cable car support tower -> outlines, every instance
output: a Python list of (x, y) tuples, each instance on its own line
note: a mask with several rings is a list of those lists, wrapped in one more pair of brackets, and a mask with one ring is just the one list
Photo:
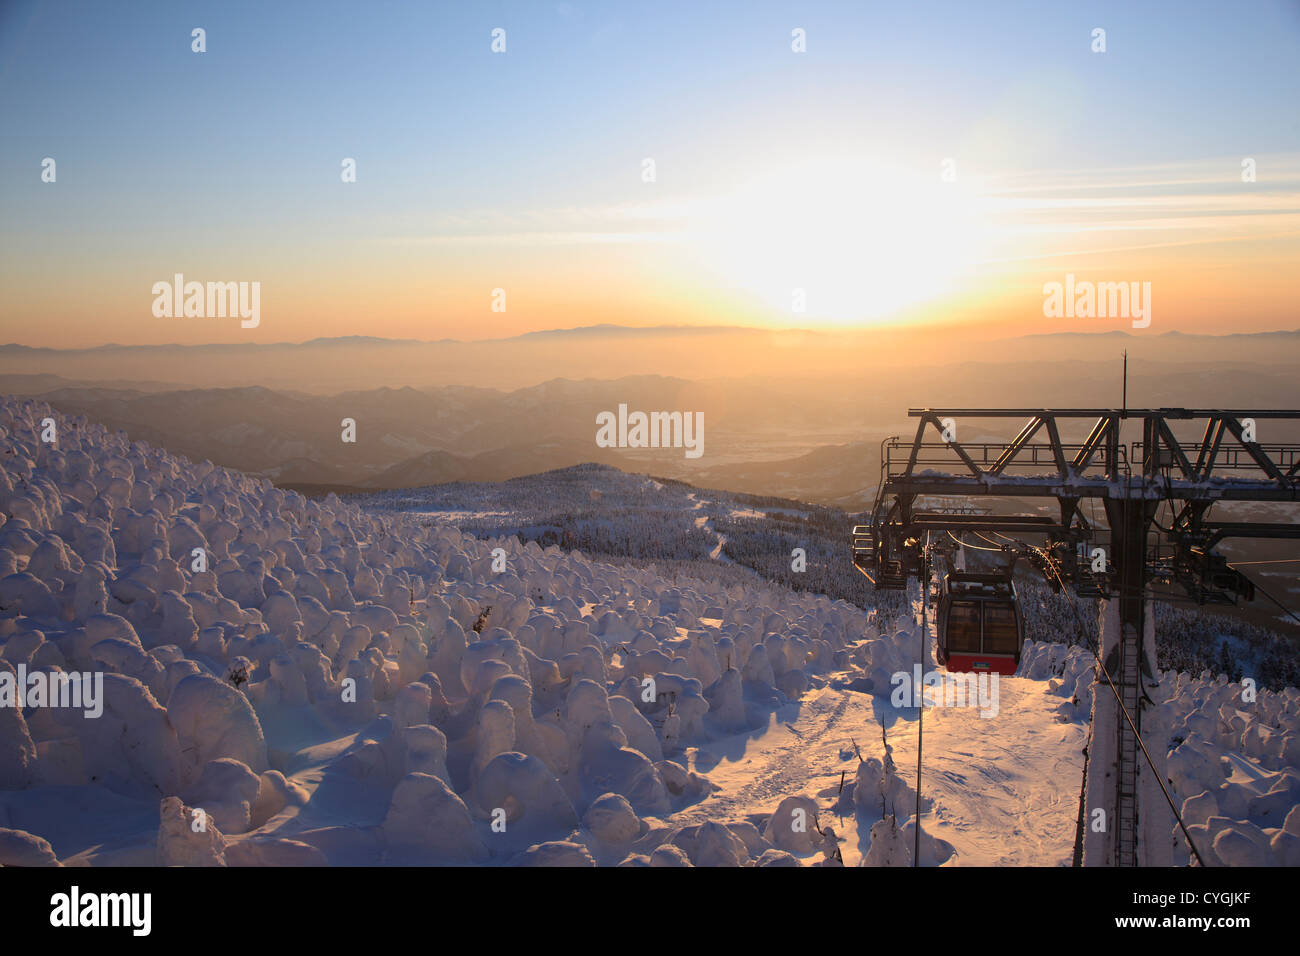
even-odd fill
[[(1142, 717), (1155, 671), (1154, 633), (1147, 607), (1155, 585), (1179, 590), (1197, 604), (1234, 604), (1255, 598), (1255, 585), (1214, 549), (1225, 538), (1300, 539), (1300, 521), (1212, 520), (1213, 505), (1232, 502), (1300, 503), (1300, 444), (1260, 443), (1258, 436), (1278, 432), (1280, 422), (1300, 423), (1300, 410), (910, 408), (918, 427), (912, 440), (887, 439), (882, 444), (880, 484), (869, 524), (853, 528), (854, 562), (878, 589), (905, 589), (911, 577), (928, 586), (929, 536), (998, 535), (1013, 561), (1023, 558), (1042, 573), (1053, 590), (1103, 599), (1109, 625), (1102, 629), (1101, 672), (1114, 694), (1097, 682), (1085, 780), (1089, 830), (1081, 842), (1084, 865), (1161, 865), (1171, 863), (1169, 831), (1154, 827), (1164, 807), (1148, 805), (1149, 826), (1141, 827), (1140, 758)], [(1026, 420), (1011, 442), (962, 442), (959, 438), (1003, 418)], [(1023, 507), (1026, 499), (1055, 499), (1055, 506), (1020, 514), (969, 508), (970, 500), (1003, 498), (1002, 511)], [(1080, 505), (1104, 508), (1106, 528), (1095, 526)], [(1163, 746), (1155, 756), (1161, 769), (1147, 786), (1164, 788)], [(1081, 442), (1065, 443), (1062, 430), (1081, 435), (1088, 422), (1093, 423)], [(1167, 503), (1173, 515), (1167, 528), (1157, 523), (1158, 511)], [(1124, 444), (1124, 428), (1141, 438)]]

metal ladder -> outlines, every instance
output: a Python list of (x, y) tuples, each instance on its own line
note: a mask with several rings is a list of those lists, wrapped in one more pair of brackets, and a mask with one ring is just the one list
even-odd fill
[(906, 588), (908, 579), (899, 560), (881, 560), (872, 525), (854, 525), (853, 530), (853, 543), (854, 563), (868, 574), (877, 589), (902, 590)]
[[(1136, 735), (1122, 713), (1117, 715), (1118, 731), (1118, 780), (1116, 810), (1116, 841), (1117, 855), (1116, 866), (1137, 866), (1137, 799), (1138, 744)], [(1117, 678), (1121, 699), (1136, 728), (1140, 730), (1141, 675), (1140, 670), (1140, 638), (1135, 634), (1122, 633), (1120, 641), (1120, 673)]]

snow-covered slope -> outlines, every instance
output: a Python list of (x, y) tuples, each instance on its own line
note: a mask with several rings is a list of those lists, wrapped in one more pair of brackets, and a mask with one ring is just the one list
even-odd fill
[[(4, 399), (0, 409), (0, 863), (255, 865), (299, 864), (768, 865), (910, 862), (915, 792), (908, 780), (915, 709), (890, 706), (891, 675), (911, 669), (919, 636), (909, 620), (773, 585), (675, 576), (510, 539), (482, 540), (402, 514), (370, 512), (335, 499), (312, 501), (226, 469), (186, 461), (30, 402)], [(927, 718), (922, 863), (1064, 862), (1072, 841), (1084, 707), (1051, 696), (1050, 665), (1011, 682), (997, 719), (953, 711)], [(1273, 766), (1294, 761), (1295, 691), (1226, 721), (1236, 736), (1256, 734), (1265, 796), (1297, 775)], [(1229, 738), (1196, 720), (1219, 692), (1192, 681), (1186, 689), (1188, 742), (1202, 750), (1186, 786), (1209, 778), (1212, 752)], [(3, 706), (3, 687), (24, 674), (35, 687), (61, 673), (85, 675), (75, 686), (92, 697), (74, 708), (27, 697), (25, 707)], [(1291, 851), (1277, 816), (1283, 797), (1239, 810), (1229, 794), (1213, 797), (1228, 819), (1257, 820), (1275, 858)], [(1233, 842), (1252, 835), (1209, 816), (1206, 824)], [(1071, 694), (1087, 682), (1076, 667)]]
[(845, 573), (844, 544), (854, 519), (841, 510), (797, 501), (700, 487), (667, 478), (625, 472), (607, 465), (589, 463), (495, 483), (462, 482), (348, 496), (367, 510), (402, 512), (428, 523), (449, 523), (480, 538), (507, 536), (582, 552), (603, 561), (629, 562), (731, 583), (756, 584), (761, 580), (794, 590), (816, 592), (863, 607), (903, 608), (891, 592), (874, 592), (861, 574)]
[(862, 635), (868, 615), (850, 605), (772, 588), (670, 587), (650, 573), (587, 562), (582, 556), (503, 540), (500, 552), (449, 527), (427, 528), (402, 517), (376, 516), (333, 500), (318, 503), (208, 464), (192, 464), (31, 403), (4, 404), (0, 602), (5, 670), (103, 673), (102, 715), (45, 706), (0, 709), (0, 826), (48, 840), (56, 857), (81, 863), (185, 862), (618, 862), (632, 850), (632, 836), (663, 840), (669, 828), (647, 824), (709, 794), (710, 784), (671, 759), (687, 741), (748, 725), (756, 686), (774, 703), (799, 693)]
[[(1164, 670), (1147, 690), (1153, 705), (1148, 711), (1141, 731), (1148, 748), (1166, 759), (1166, 785), (1206, 865), (1300, 865), (1300, 690), (1290, 686), (1276, 693), (1205, 673), (1199, 676)], [(1112, 694), (1106, 684), (1094, 682), (1095, 657), (1083, 647), (1027, 642), (1018, 674), (1036, 680), (1047, 679), (1050, 693), (1066, 699), (1055, 711), (1063, 723), (1087, 718), (1094, 693)], [(1188, 863), (1192, 853), (1179, 828), (1171, 830), (1174, 863)]]

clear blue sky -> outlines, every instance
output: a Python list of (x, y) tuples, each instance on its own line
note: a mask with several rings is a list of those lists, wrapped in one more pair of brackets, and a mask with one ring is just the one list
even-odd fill
[[(501, 209), (503, 215), (627, 202), (628, 171), (647, 155), (657, 159), (663, 196), (709, 194), (770, 157), (861, 147), (902, 166), (951, 155), (1000, 174), (1174, 164), (1213, 157), (1295, 153), (1300, 147), (1300, 5), (1292, 0), (1129, 2), (650, 2), (83, 2), (0, 1), (0, 239), (5, 283), (55, 282), (67, 259), (147, 261), (152, 275), (178, 245), (256, 246), (259, 261), (278, 261), (314, 244), (429, 233), (432, 219)], [(359, 160), (358, 190), (340, 203), (337, 172), (343, 155)], [(39, 161), (48, 154), (60, 164), (57, 202), (38, 183)], [(1108, 52), (1099, 57), (1088, 48), (1092, 27), (1106, 28)], [(509, 32), (506, 56), (488, 51), (493, 27)], [(790, 30), (807, 30), (808, 54), (791, 55)], [(207, 29), (207, 53), (190, 52), (190, 30)]]

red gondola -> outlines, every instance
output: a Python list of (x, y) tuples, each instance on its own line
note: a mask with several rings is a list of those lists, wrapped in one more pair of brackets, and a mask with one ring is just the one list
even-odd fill
[(936, 627), (938, 660), (950, 670), (995, 673), (1013, 675), (1018, 667), (1024, 634), (1017, 593), (1009, 574), (959, 571), (953, 570), (942, 577)]

